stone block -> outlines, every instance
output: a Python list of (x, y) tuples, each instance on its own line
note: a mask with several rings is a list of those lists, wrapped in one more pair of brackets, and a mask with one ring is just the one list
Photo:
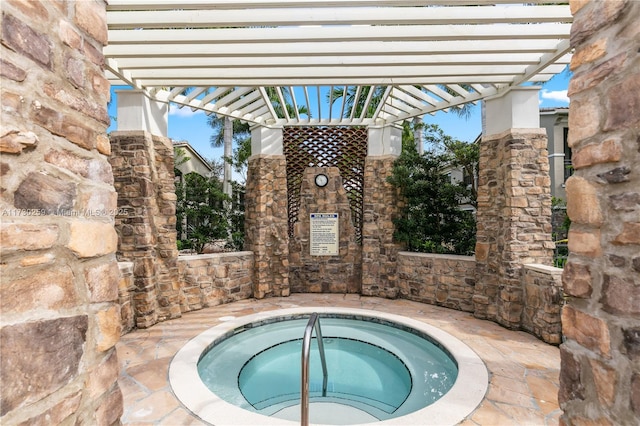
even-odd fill
[(579, 176), (573, 175), (566, 181), (567, 208), (566, 213), (573, 222), (596, 226), (600, 226), (604, 221), (597, 194), (597, 188), (585, 179)]
[(115, 425), (120, 424), (120, 418), (124, 410), (124, 404), (122, 392), (119, 387), (114, 386), (111, 390), (100, 402), (95, 411), (95, 424), (100, 425)]
[(592, 316), (576, 309), (570, 305), (564, 305), (562, 312), (562, 325), (565, 336), (569, 339), (574, 340), (579, 344), (586, 348), (607, 358), (611, 357), (610, 335), (608, 325), (603, 319)]
[(97, 399), (111, 389), (116, 382), (120, 371), (116, 351), (112, 350), (103, 361), (87, 374), (85, 385), (85, 389), (92, 400)]
[(72, 415), (76, 413), (80, 404), (82, 393), (81, 391), (72, 394), (63, 398), (63, 400), (44, 412), (32, 417), (25, 421), (18, 424), (17, 426), (46, 426), (64, 424), (64, 421)]
[[(113, 261), (86, 269), (84, 273), (86, 283), (88, 287), (90, 296), (90, 301), (94, 303), (115, 301), (118, 296), (118, 284), (120, 280), (120, 271), (117, 262)], [(126, 283), (128, 281), (122, 280)]]
[(630, 405), (632, 409), (636, 416), (636, 417), (640, 417), (640, 374), (633, 374), (631, 379), (630, 400)]
[(84, 258), (101, 256), (114, 253), (117, 247), (117, 235), (114, 228), (114, 225), (108, 222), (91, 221), (83, 220), (72, 220), (69, 226), (70, 233), (67, 247), (74, 252), (77, 257)]
[(39, 141), (37, 135), (30, 131), (23, 131), (13, 130), (3, 134), (0, 138), (0, 152), (6, 154), (21, 154), (23, 150), (31, 150), (35, 148)]
[(561, 408), (563, 408), (568, 404), (575, 400), (585, 400), (585, 387), (582, 381), (580, 360), (565, 346), (561, 344), (560, 351), (561, 369), (562, 373), (560, 376), (560, 385), (558, 395), (558, 400)]
[(599, 144), (590, 144), (575, 150), (572, 156), (572, 163), (574, 168), (578, 169), (596, 164), (618, 162), (622, 156), (622, 149), (618, 140), (614, 139), (608, 139)]
[(591, 43), (581, 47), (580, 49), (575, 52), (571, 59), (570, 68), (572, 71), (581, 66), (585, 64), (593, 62), (601, 58), (605, 55), (607, 46), (607, 39), (599, 39)]
[(75, 10), (75, 21), (77, 25), (88, 33), (97, 41), (103, 45), (107, 45), (107, 42), (106, 8), (98, 2), (74, 2)]
[(121, 334), (120, 314), (120, 310), (119, 306), (112, 306), (104, 310), (98, 311), (96, 314), (96, 319), (98, 331), (96, 346), (97, 351), (102, 352), (112, 348), (118, 341)]
[(1, 340), (0, 351), (2, 362), (0, 366), (0, 375), (3, 391), (0, 397), (0, 417), (19, 407), (34, 403), (71, 382), (79, 373), (85, 345), (88, 326), (88, 316), (77, 316), (27, 322), (14, 325), (5, 325), (0, 331)]
[(569, 126), (570, 130), (568, 143), (571, 148), (575, 147), (582, 141), (596, 135), (600, 128), (601, 112), (600, 105), (592, 100), (591, 96), (584, 99), (580, 98), (572, 99), (571, 112), (569, 115)]
[(2, 242), (2, 252), (17, 250), (25, 250), (29, 251), (47, 249), (53, 247), (58, 238), (59, 232), (59, 228), (56, 224), (32, 223), (6, 223), (4, 218), (2, 223), (0, 223), (0, 239)]
[(78, 295), (75, 288), (74, 275), (71, 269), (67, 266), (51, 266), (44, 270), (33, 272), (24, 278), (14, 279), (4, 275), (0, 289), (0, 304), (3, 314), (20, 313), (36, 310), (58, 310), (75, 307), (79, 302)]
[(39, 211), (45, 214), (54, 214), (71, 210), (76, 196), (76, 186), (74, 183), (41, 173), (31, 172), (21, 183), (14, 194), (14, 206), (19, 209), (25, 209)]
[[(627, 0), (619, 0), (615, 1), (591, 1), (582, 3), (585, 7), (579, 7), (575, 13), (578, 19), (574, 19), (570, 35), (571, 45), (576, 46), (582, 44), (589, 38), (617, 19), (626, 6)], [(572, 10), (576, 8), (575, 1), (570, 2), (575, 5), (572, 6)]]
[(612, 243), (618, 245), (628, 245), (626, 244), (640, 245), (640, 222), (636, 223), (624, 223), (622, 231), (616, 236)]
[(3, 13), (2, 18), (2, 35), (3, 43), (14, 51), (33, 60), (45, 68), (51, 70), (52, 68), (52, 44), (49, 38), (46, 34), (39, 33), (22, 21), (7, 13)]
[[(638, 99), (638, 93), (640, 93), (640, 75), (637, 73), (630, 73), (626, 78), (619, 83), (609, 88), (606, 94), (606, 108), (607, 114), (603, 129), (604, 131), (615, 130), (622, 128), (637, 128), (640, 123), (640, 102)], [(606, 2), (609, 3), (617, 3), (615, 2)]]
[(564, 286), (564, 290), (567, 295), (580, 298), (587, 298), (591, 296), (592, 292), (592, 279), (589, 265), (582, 264), (572, 261), (568, 261), (563, 270), (562, 279)]
[(595, 230), (588, 232), (575, 230), (571, 228), (568, 234), (568, 247), (570, 252), (575, 253), (594, 258), (601, 255), (602, 251), (600, 240), (601, 236), (600, 230)]
[(610, 407), (613, 405), (616, 395), (616, 390), (618, 387), (618, 375), (616, 369), (597, 360), (593, 359), (589, 359), (591, 370), (595, 385), (597, 397), (601, 404)]
[(605, 311), (617, 314), (624, 314), (634, 316), (640, 314), (640, 288), (631, 277), (627, 278), (623, 278), (607, 274), (603, 276), (603, 285), (601, 302)]
[[(626, 60), (628, 56), (626, 52), (624, 52), (594, 67), (590, 68), (586, 71), (574, 75), (569, 84), (568, 93), (570, 97), (585, 90), (595, 87), (621, 67)], [(572, 60), (572, 67), (574, 67), (574, 60), (576, 56), (575, 54)], [(575, 67), (583, 64), (576, 63)], [(588, 52), (587, 48), (584, 52)]]

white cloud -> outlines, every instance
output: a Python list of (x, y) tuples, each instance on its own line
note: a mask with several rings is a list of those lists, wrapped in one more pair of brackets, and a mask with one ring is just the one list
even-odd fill
[(569, 91), (565, 90), (549, 91), (543, 88), (539, 95), (543, 99), (553, 100), (569, 104), (569, 99), (567, 93)]
[(184, 107), (180, 108), (177, 106), (173, 104), (170, 105), (169, 115), (180, 117), (191, 117), (197, 114), (203, 114), (202, 110), (198, 110), (192, 111), (193, 110), (189, 107)]

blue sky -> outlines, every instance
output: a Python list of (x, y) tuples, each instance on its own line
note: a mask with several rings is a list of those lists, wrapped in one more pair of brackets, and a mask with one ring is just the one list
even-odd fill
[[(193, 112), (188, 108), (180, 109), (171, 104), (169, 115), (169, 124), (168, 129), (169, 137), (176, 140), (187, 140), (204, 158), (219, 159), (223, 156), (223, 148), (212, 148), (209, 141), (213, 131), (207, 124), (207, 116), (202, 112)], [(471, 115), (468, 119), (461, 118), (452, 113), (439, 112), (433, 116), (428, 115), (423, 119), (426, 123), (439, 125), (446, 134), (463, 141), (472, 141), (481, 133), (481, 107), (478, 103), (473, 109)], [(569, 103), (567, 92), (570, 74), (566, 71), (557, 75), (548, 82), (542, 86), (540, 93), (540, 107), (567, 107)], [(109, 115), (115, 118), (117, 101), (113, 89), (122, 89), (122, 87), (112, 89), (112, 101), (109, 108)], [(108, 131), (116, 130), (116, 124), (113, 119)]]

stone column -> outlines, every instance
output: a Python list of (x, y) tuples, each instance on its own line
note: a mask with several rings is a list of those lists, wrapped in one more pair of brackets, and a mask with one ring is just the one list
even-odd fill
[(400, 154), (402, 147), (401, 137), (402, 133), (400, 128), (387, 126), (369, 128), (368, 153), (365, 161), (364, 184), (362, 254), (362, 294), (367, 295), (394, 298), (398, 295), (396, 267), (397, 255), (401, 247), (393, 241), (394, 224), (392, 219), (398, 215), (401, 204), (398, 191), (385, 180), (391, 174), (393, 163)]
[(288, 213), (286, 170), (286, 162), (283, 153), (283, 140), (282, 129), (258, 127), (252, 130), (252, 155), (249, 159), (245, 200), (245, 249), (254, 253), (255, 266), (253, 284), (254, 282), (253, 296), (260, 299), (269, 296), (288, 296), (290, 292), (289, 285), (289, 262)]
[(160, 321), (181, 316), (181, 299), (178, 280), (176, 232), (176, 199), (174, 182), (173, 155), (172, 142), (167, 138), (152, 135), (145, 131), (117, 131), (110, 134), (113, 156), (110, 160), (115, 178), (115, 186), (118, 193), (118, 214), (116, 218), (116, 228), (119, 238), (117, 260), (133, 262), (135, 291), (133, 297), (136, 327), (146, 328)]
[(640, 420), (640, 75), (640, 56), (638, 52), (640, 37), (640, 3), (635, 1), (592, 1), (571, 2), (574, 19), (571, 34), (571, 44), (575, 51), (571, 65), (573, 76), (570, 83), (569, 143), (573, 151), (572, 159), (575, 173), (567, 182), (567, 212), (572, 221), (568, 237), (570, 254), (563, 274), (564, 290), (568, 298), (562, 314), (562, 326), (566, 341), (561, 347), (561, 363), (559, 401), (564, 413), (560, 420), (560, 425), (579, 424), (624, 425), (638, 424)]
[(0, 277), (0, 425), (42, 425), (57, 424), (110, 425), (118, 423), (123, 410), (122, 397), (117, 381), (119, 369), (115, 346), (121, 331), (118, 301), (118, 267), (115, 256), (117, 237), (113, 226), (116, 203), (112, 172), (107, 159), (111, 150), (106, 133), (109, 121), (106, 105), (109, 99), (109, 84), (104, 75), (102, 49), (107, 43), (106, 2), (98, 0), (84, 2), (18, 1), (2, 2), (2, 58), (0, 62), (2, 118), (0, 137)]
[(513, 91), (501, 98), (490, 100), (486, 103), (486, 129), (480, 147), (476, 259), (477, 263), (476, 286), (473, 299), (476, 317), (490, 319), (510, 328), (519, 328), (525, 301), (521, 275), (522, 265), (530, 263), (551, 265), (554, 244), (551, 239), (551, 204), (549, 166), (547, 154), (547, 140), (545, 130), (539, 128), (537, 88), (521, 88)]

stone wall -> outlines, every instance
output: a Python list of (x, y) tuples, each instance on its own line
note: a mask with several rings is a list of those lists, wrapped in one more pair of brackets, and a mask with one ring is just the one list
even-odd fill
[(134, 265), (133, 262), (118, 262), (120, 274), (118, 289), (118, 299), (120, 307), (121, 331), (122, 335), (126, 334), (135, 328), (135, 311), (133, 299), (135, 284), (133, 269)]
[(563, 276), (564, 288), (569, 298), (561, 316), (566, 341), (561, 347), (561, 369), (559, 399), (563, 414), (561, 424), (596, 424), (607, 425), (638, 424), (640, 420), (640, 148), (640, 57), (638, 50), (640, 35), (640, 1), (610, 1), (586, 0), (570, 2), (574, 20), (571, 33), (571, 44), (575, 51), (570, 67), (574, 73), (570, 83), (569, 144), (573, 151), (574, 176), (567, 181), (567, 211), (572, 223), (568, 236), (570, 254)]
[(529, 264), (522, 267), (522, 281), (525, 303), (522, 318), (522, 329), (540, 338), (547, 343), (558, 345), (562, 341), (561, 311), (563, 304), (563, 294), (561, 278), (562, 269), (545, 265)]
[[(292, 292), (361, 293), (361, 247), (356, 241), (356, 232), (351, 216), (351, 207), (338, 167), (309, 167), (304, 171), (300, 192), (300, 208), (298, 214), (298, 220), (294, 225), (294, 234), (289, 243), (289, 281)], [(310, 245), (310, 213), (338, 213), (338, 255), (324, 256), (311, 255)], [(321, 189), (315, 185), (314, 178), (320, 172), (328, 176), (329, 183)]]
[(116, 200), (111, 169), (107, 159), (111, 149), (105, 133), (110, 120), (106, 108), (109, 97), (109, 84), (104, 76), (102, 48), (107, 42), (105, 1), (52, 2), (38, 1), (2, 1), (0, 63), (2, 116), (0, 136), (1, 211), (0, 292), (1, 315), (0, 324), (0, 423), (8, 425), (81, 424), (111, 425), (118, 422), (123, 409), (121, 392), (117, 384), (118, 364), (114, 346), (120, 335), (118, 296), (118, 268), (115, 256), (117, 237), (113, 227)]
[(174, 180), (174, 170), (173, 149), (171, 141), (167, 138), (152, 135), (143, 131), (117, 131), (110, 134), (112, 153), (110, 160), (115, 178), (115, 185), (118, 195), (118, 213), (115, 224), (118, 235), (118, 260), (133, 262), (135, 288), (133, 298), (136, 327), (144, 328), (167, 319), (181, 316), (181, 303), (178, 280), (176, 233), (176, 198)]
[(249, 298), (252, 294), (252, 280), (254, 264), (252, 252), (232, 252), (230, 253), (222, 253), (182, 256), (178, 257), (179, 280), (183, 297), (182, 311), (186, 312)]
[(399, 252), (397, 265), (399, 297), (424, 303), (446, 307), (467, 312), (473, 312), (473, 304), (472, 300), (475, 284), (475, 271), (476, 265), (475, 258), (471, 256), (446, 255), (408, 252)]
[(393, 241), (394, 224), (393, 219), (399, 215), (402, 205), (398, 190), (386, 181), (387, 177), (391, 175), (393, 164), (397, 156), (368, 156), (365, 160), (363, 213), (362, 250), (362, 295), (395, 298), (398, 294), (396, 265), (398, 252), (403, 247)]
[(254, 253), (255, 259), (253, 296), (259, 299), (268, 296), (288, 296), (290, 292), (289, 283), (289, 245), (288, 231), (286, 165), (285, 157), (280, 155), (253, 155), (249, 160), (245, 198), (245, 249)]
[(478, 193), (476, 258), (477, 262), (476, 291), (473, 298), (475, 316), (493, 320), (509, 328), (518, 328), (525, 303), (523, 289), (520, 283), (520, 273), (522, 265), (532, 263), (551, 265), (554, 245), (551, 239), (551, 204), (549, 167), (547, 155), (547, 141), (544, 129), (512, 129), (500, 134), (483, 137), (480, 146)]

